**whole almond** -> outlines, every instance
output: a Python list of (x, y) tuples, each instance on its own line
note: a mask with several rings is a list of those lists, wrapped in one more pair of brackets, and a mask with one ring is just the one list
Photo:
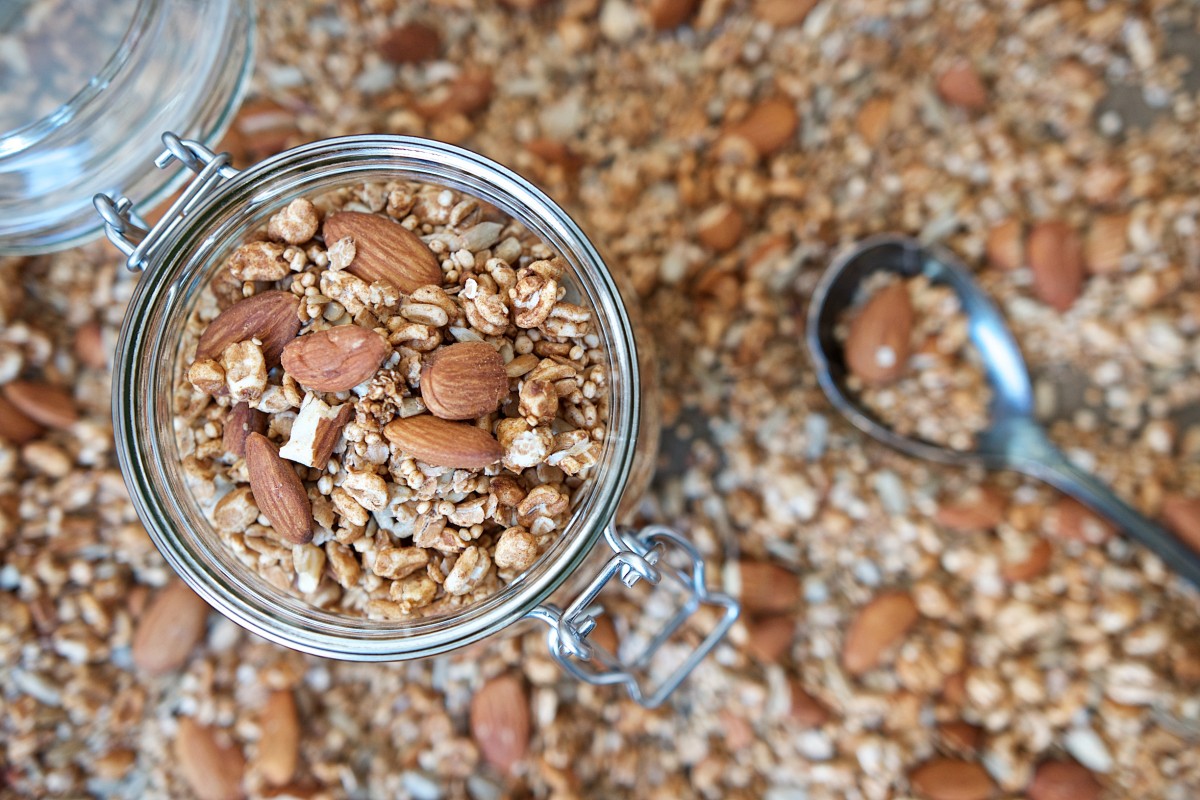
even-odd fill
[(392, 352), (392, 348), (381, 335), (357, 325), (351, 324), (334, 327), (297, 337), (284, 348), (281, 361), (285, 371), (303, 386), (319, 391), (328, 392), (348, 391), (374, 376), (381, 364)]
[(1073, 761), (1048, 761), (1041, 764), (1037, 769), (1026, 793), (1029, 800), (1099, 800), (1103, 791), (1102, 786), (1088, 769)]
[(939, 75), (936, 82), (936, 88), (939, 95), (947, 104), (973, 111), (982, 111), (988, 106), (988, 93), (982, 79), (972, 64), (964, 60), (955, 63)]
[(388, 61), (395, 64), (413, 64), (433, 60), (440, 54), (442, 44), (440, 34), (437, 29), (419, 22), (410, 22), (392, 29), (380, 41), (379, 46), (380, 54)]
[(1103, 215), (1096, 217), (1089, 228), (1084, 247), (1084, 259), (1088, 272), (1092, 274), (1109, 274), (1119, 272), (1122, 266), (1122, 260), (1127, 251), (1127, 233), (1129, 225), (1129, 216), (1124, 214), (1117, 215)]
[(276, 690), (269, 695), (259, 716), (259, 723), (261, 732), (255, 764), (268, 783), (278, 786), (291, 780), (295, 772), (299, 756), (300, 726), (294, 698), (291, 690)]
[(846, 363), (851, 373), (868, 385), (884, 385), (898, 378), (906, 368), (911, 346), (910, 341), (914, 312), (908, 290), (901, 281), (884, 287), (872, 296), (851, 322), (844, 348)]
[(196, 360), (218, 359), (228, 345), (256, 338), (262, 343), (263, 356), (268, 370), (278, 366), (284, 347), (297, 336), (301, 324), (298, 315), (299, 298), (287, 291), (267, 291), (239, 301), (226, 309), (212, 321), (201, 336), (197, 346)]
[(938, 724), (938, 734), (947, 747), (955, 751), (965, 753), (973, 753), (979, 746), (982, 736), (982, 728), (960, 720)]
[(61, 429), (69, 429), (78, 419), (79, 413), (72, 395), (63, 388), (35, 381), (17, 380), (4, 385), (2, 394), (10, 403), (35, 422), (50, 428)]
[(240, 457), (245, 456), (245, 443), (247, 436), (251, 433), (266, 433), (268, 420), (266, 414), (259, 410), (251, 407), (246, 402), (238, 402), (232, 408), (224, 424), (222, 443), (226, 451)]
[(935, 520), (943, 526), (957, 532), (967, 533), (990, 530), (1003, 521), (1007, 502), (1005, 495), (995, 488), (990, 486), (974, 487), (964, 494), (951, 501), (940, 504), (935, 515)]
[(741, 561), (737, 566), (739, 589), (737, 593), (743, 608), (747, 613), (778, 614), (794, 611), (800, 602), (801, 594), (800, 582), (797, 575), (781, 566), (767, 562), (749, 561)]
[(76, 356), (85, 366), (99, 370), (107, 369), (109, 356), (108, 349), (104, 343), (103, 327), (96, 321), (91, 321), (84, 324), (77, 329), (73, 341), (73, 348)]
[(714, 251), (720, 253), (730, 250), (741, 241), (745, 226), (742, 216), (729, 203), (721, 203), (705, 211), (697, 220), (697, 237), (702, 244)]
[(782, 149), (793, 140), (799, 125), (799, 117), (793, 101), (787, 98), (779, 97), (765, 100), (756, 105), (745, 118), (728, 129), (723, 138), (737, 140), (748, 143), (755, 153), (760, 157), (768, 156)]
[(1080, 541), (1095, 545), (1103, 544), (1113, 536), (1115, 531), (1111, 524), (1073, 498), (1062, 495), (1050, 510), (1046, 518), (1046, 528), (1051, 534), (1067, 540)]
[(866, 143), (872, 147), (877, 146), (887, 134), (889, 128), (893, 104), (892, 99), (886, 96), (879, 96), (868, 99), (861, 108), (856, 118), (855, 125), (856, 130)]
[(1004, 563), (1001, 569), (1002, 577), (1011, 582), (1021, 582), (1031, 580), (1043, 574), (1049, 565), (1053, 552), (1052, 545), (1045, 539), (1039, 538), (1031, 544), (1027, 552), (1018, 560)]
[(921, 765), (910, 774), (909, 779), (912, 787), (917, 794), (930, 800), (987, 800), (992, 797), (995, 791), (995, 783), (985, 769), (977, 763), (948, 758), (935, 758)]
[(464, 420), (477, 418), (495, 411), (508, 393), (509, 385), (504, 359), (495, 348), (484, 342), (463, 342), (436, 349), (426, 361), (421, 371), (420, 388), (423, 401), (432, 414), (445, 420)]
[(525, 757), (528, 750), (531, 728), (529, 705), (525, 689), (521, 681), (510, 675), (502, 675), (487, 681), (473, 697), (470, 706), (470, 728), (471, 734), (485, 760), (501, 773), (510, 774), (513, 767)]
[(985, 247), (988, 261), (992, 266), (1008, 271), (1018, 270), (1023, 264), (1025, 256), (1024, 232), (1022, 222), (1015, 218), (1011, 218), (992, 227), (988, 233)]
[(178, 721), (178, 729), (173, 747), (175, 759), (186, 782), (196, 796), (201, 800), (237, 800), (245, 796), (242, 785), (245, 768), (245, 761), (240, 749), (232, 741), (225, 741), (216, 729), (198, 724), (191, 717), (181, 717)]
[(777, 27), (784, 27), (800, 24), (816, 5), (817, 0), (754, 0), (752, 11), (754, 16)]
[(329, 215), (325, 220), (323, 232), (327, 244), (349, 237), (355, 242), (355, 256), (345, 270), (369, 283), (383, 282), (394, 286), (403, 292), (410, 293), (423, 286), (442, 283), (442, 272), (438, 259), (417, 235), (392, 219), (374, 214), (344, 211)]
[(795, 637), (796, 623), (792, 617), (783, 615), (774, 615), (751, 620), (746, 623), (748, 636), (745, 648), (749, 655), (763, 664), (774, 664), (784, 659), (788, 653)]
[(1200, 498), (1189, 497), (1177, 494), (1170, 494), (1164, 500), (1161, 511), (1161, 517), (1166, 527), (1176, 534), (1181, 540), (1195, 551), (1200, 553)]
[(290, 462), (280, 457), (274, 444), (263, 434), (252, 432), (245, 439), (245, 456), (250, 485), (256, 504), (270, 522), (277, 535), (289, 544), (307, 544), (313, 535), (313, 518), (311, 502), (302, 482)]
[(821, 701), (805, 690), (799, 680), (794, 679), (790, 683), (791, 702), (790, 707), (790, 717), (803, 728), (819, 727), (829, 720), (831, 715), (828, 709)]
[(194, 647), (205, 633), (209, 606), (182, 581), (176, 579), (158, 592), (137, 621), (131, 647), (132, 660), (141, 672), (151, 675), (159, 675), (175, 670), (184, 664)]
[(699, 0), (651, 0), (649, 10), (650, 21), (655, 31), (664, 31), (676, 28), (689, 20), (695, 11)]
[(1028, 262), (1033, 274), (1033, 287), (1036, 294), (1042, 301), (1063, 313), (1072, 306), (1082, 290), (1084, 269), (1081, 243), (1073, 228), (1061, 221), (1047, 221), (1039, 223), (1032, 228), (1028, 238), (1027, 253)]
[(618, 655), (619, 639), (614, 623), (609, 615), (605, 614), (595, 618), (595, 626), (587, 638), (588, 642), (602, 648), (611, 655)]
[(27, 415), (0, 393), (0, 438), (16, 445), (22, 445), (35, 439), (43, 433), (44, 428)]
[(892, 590), (880, 593), (867, 603), (858, 613), (847, 632), (843, 647), (842, 656), (843, 665), (851, 675), (861, 675), (878, 666), (889, 649), (903, 639), (919, 617), (918, 609), (911, 595), (903, 591)]
[(459, 469), (479, 469), (492, 465), (504, 456), (503, 449), (491, 434), (473, 425), (444, 420), (427, 414), (412, 417), (395, 419), (384, 427), (384, 437), (403, 451), (428, 464)]

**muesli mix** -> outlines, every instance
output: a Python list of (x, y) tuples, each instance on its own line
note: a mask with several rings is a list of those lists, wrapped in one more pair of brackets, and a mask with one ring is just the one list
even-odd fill
[(562, 532), (601, 454), (608, 415), (607, 359), (587, 308), (565, 299), (572, 292), (564, 262), (520, 225), (490, 206), (440, 186), (395, 182), (361, 185), (291, 202), (232, 252), (199, 301), (184, 342), (186, 372), (176, 384), (177, 439), (189, 483), (222, 542), (269, 583), (323, 608), (381, 619), (401, 619), (450, 611), (486, 597), (528, 569)]

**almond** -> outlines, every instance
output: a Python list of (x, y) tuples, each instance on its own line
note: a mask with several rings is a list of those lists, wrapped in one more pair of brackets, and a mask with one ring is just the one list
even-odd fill
[(875, 147), (883, 140), (889, 129), (893, 103), (890, 97), (883, 96), (867, 99), (860, 110), (855, 122), (856, 130), (868, 146)]
[(358, 212), (339, 212), (326, 217), (323, 230), (325, 242), (330, 243), (349, 237), (355, 242), (355, 256), (345, 270), (369, 283), (383, 282), (394, 286), (403, 292), (410, 293), (423, 286), (442, 283), (442, 272), (438, 259), (419, 237), (399, 223), (384, 216)]
[(938, 734), (947, 747), (957, 752), (972, 753), (978, 748), (982, 735), (982, 729), (963, 720), (942, 723), (938, 727)]
[(233, 406), (226, 420), (223, 435), (222, 443), (225, 450), (239, 457), (245, 456), (245, 439), (251, 433), (266, 433), (268, 419), (265, 413), (250, 407), (246, 402), (239, 402)]
[(283, 458), (323, 471), (341, 438), (343, 429), (354, 415), (354, 404), (348, 403), (330, 406), (314, 394), (309, 394), (304, 398), (299, 412), (292, 425), (288, 441), (280, 448), (279, 455)]
[(210, 727), (202, 726), (189, 717), (181, 717), (179, 721), (174, 746), (174, 755), (185, 780), (195, 795), (201, 800), (235, 800), (244, 797), (242, 783), (245, 767), (244, 758), (239, 748), (222, 732)]
[(394, 64), (413, 64), (433, 60), (440, 54), (442, 44), (440, 34), (437, 29), (419, 22), (410, 22), (392, 29), (380, 41), (379, 50), (384, 59)]
[(1011, 218), (992, 227), (988, 233), (985, 247), (988, 261), (994, 267), (1008, 271), (1018, 270), (1024, 263), (1025, 250), (1023, 225), (1019, 219)]
[(697, 220), (697, 237), (702, 244), (714, 251), (720, 253), (730, 250), (740, 242), (745, 229), (744, 219), (729, 203), (722, 203), (705, 211)]
[(1181, 540), (1195, 551), (1200, 553), (1200, 498), (1193, 498), (1177, 494), (1167, 495), (1164, 500), (1161, 511), (1161, 517), (1166, 527), (1176, 534)]
[(3, 394), (6, 399), (29, 419), (46, 427), (58, 429), (68, 429), (78, 420), (79, 414), (73, 397), (65, 389), (36, 381), (16, 380), (4, 385)]
[(790, 684), (791, 703), (790, 708), (790, 716), (796, 723), (805, 728), (819, 727), (827, 722), (831, 716), (827, 707), (818, 699), (805, 690), (798, 680), (792, 680)]
[(557, 165), (568, 171), (575, 171), (584, 165), (585, 160), (568, 145), (555, 139), (542, 137), (531, 139), (525, 143), (526, 150), (548, 164)]
[(1034, 292), (1042, 301), (1061, 312), (1068, 310), (1079, 296), (1083, 285), (1084, 269), (1081, 242), (1072, 227), (1060, 221), (1045, 221), (1034, 226), (1029, 235), (1027, 250), (1028, 263), (1032, 271)]
[(816, 5), (817, 0), (755, 0), (751, 10), (754, 16), (777, 27), (785, 27), (800, 24)]
[(1104, 544), (1116, 533), (1113, 526), (1073, 498), (1063, 495), (1050, 510), (1046, 520), (1046, 528), (1051, 534), (1067, 540), (1081, 541), (1094, 545)]
[(990, 530), (1003, 521), (1007, 502), (1006, 497), (994, 487), (974, 487), (960, 497), (951, 502), (940, 504), (934, 518), (941, 525), (954, 531), (965, 533)]
[(277, 690), (270, 694), (259, 716), (261, 734), (255, 763), (258, 770), (270, 784), (278, 786), (291, 780), (295, 772), (299, 755), (300, 727), (294, 698), (290, 690)]
[(124, 777), (136, 763), (137, 755), (135, 751), (127, 748), (115, 748), (108, 751), (91, 762), (94, 773), (99, 777), (109, 780), (116, 781)]
[(1007, 562), (1002, 565), (1001, 573), (1005, 580), (1012, 582), (1021, 582), (1031, 580), (1041, 575), (1046, 571), (1053, 553), (1053, 549), (1047, 540), (1038, 538), (1029, 548), (1019, 560)]
[(508, 377), (503, 358), (495, 348), (484, 342), (462, 342), (437, 349), (427, 359), (422, 369), (420, 383), (421, 396), (426, 406), (435, 416), (448, 420), (461, 420), (474, 419), (495, 411), (509, 391)]
[(775, 615), (746, 622), (748, 637), (745, 648), (749, 655), (764, 664), (778, 663), (786, 657), (795, 638), (796, 624), (794, 619), (789, 616)]
[(942, 688), (942, 696), (943, 700), (953, 706), (961, 706), (965, 704), (966, 700), (966, 688), (967, 672), (963, 670), (947, 678)]
[(76, 331), (73, 342), (73, 348), (76, 356), (85, 366), (98, 370), (108, 369), (109, 352), (107, 347), (104, 343), (104, 336), (102, 327), (97, 321), (91, 321), (84, 324)]
[(1102, 215), (1095, 218), (1088, 231), (1084, 247), (1084, 259), (1088, 272), (1092, 274), (1110, 274), (1119, 272), (1122, 266), (1122, 260), (1127, 251), (1127, 232), (1129, 224), (1129, 216), (1125, 214), (1117, 215)]
[(957, 759), (943, 758), (936, 758), (922, 764), (908, 776), (912, 787), (917, 794), (930, 800), (987, 800), (994, 795), (995, 783), (982, 765)]
[(325, 329), (296, 338), (283, 349), (281, 362), (285, 371), (303, 386), (322, 392), (341, 392), (349, 390), (373, 377), (382, 363), (392, 352), (392, 348), (381, 335), (357, 325), (351, 324)]
[(256, 503), (279, 537), (290, 544), (307, 544), (313, 535), (313, 519), (311, 502), (301, 480), (290, 462), (280, 457), (273, 443), (261, 433), (250, 433), (245, 440), (245, 459), (252, 492)]
[(846, 363), (851, 373), (868, 385), (884, 385), (898, 378), (906, 368), (910, 350), (910, 341), (914, 312), (908, 290), (901, 281), (884, 287), (872, 296), (851, 322), (844, 348)]
[(158, 592), (138, 620), (131, 647), (132, 660), (139, 670), (150, 675), (159, 675), (175, 670), (184, 664), (194, 647), (205, 633), (209, 606), (181, 580), (174, 580)]
[(227, 308), (212, 321), (201, 336), (196, 350), (196, 360), (218, 359), (228, 345), (256, 338), (262, 343), (263, 356), (268, 370), (278, 366), (284, 347), (297, 336), (301, 324), (298, 315), (299, 298), (287, 291), (267, 291), (242, 300)]
[(493, 464), (504, 456), (504, 450), (491, 434), (473, 425), (445, 420), (429, 415), (421, 415), (412, 417), (395, 419), (384, 427), (385, 437), (403, 451), (428, 464), (459, 469), (481, 469)]
[(780, 97), (766, 100), (755, 106), (743, 120), (727, 129), (719, 149), (723, 152), (740, 150), (739, 143), (747, 143), (758, 157), (766, 157), (782, 149), (793, 140), (799, 125), (799, 117), (792, 99)]
[(939, 95), (947, 104), (973, 111), (981, 111), (987, 108), (988, 100), (987, 89), (978, 73), (972, 64), (964, 60), (955, 63), (939, 75), (936, 82), (936, 88)]
[(1047, 761), (1038, 767), (1026, 792), (1028, 800), (1099, 800), (1102, 794), (1103, 788), (1090, 771), (1074, 761)]
[(699, 0), (651, 0), (649, 11), (650, 20), (653, 27), (656, 31), (664, 31), (676, 28), (689, 20), (695, 11)]
[(473, 697), (470, 706), (470, 732), (485, 760), (501, 773), (508, 774), (527, 754), (531, 730), (530, 711), (525, 689), (521, 681), (510, 675), (502, 675), (487, 681)]
[(494, 79), (489, 71), (474, 66), (461, 71), (457, 78), (435, 90), (426, 101), (417, 103), (414, 110), (428, 120), (441, 120), (459, 115), (469, 115), (487, 108), (495, 88)]
[(605, 614), (595, 618), (595, 626), (587, 638), (588, 642), (601, 648), (611, 655), (617, 655), (619, 647), (619, 638), (614, 624), (610, 616)]
[(748, 613), (779, 614), (794, 611), (799, 604), (801, 596), (800, 581), (796, 574), (779, 565), (763, 562), (743, 561), (738, 564), (737, 574), (740, 585), (738, 595), (744, 610)]
[(304, 139), (297, 125), (297, 112), (267, 98), (258, 98), (242, 104), (230, 128), (220, 146), (222, 150), (230, 151), (238, 167), (244, 168), (279, 153)]
[(843, 645), (842, 660), (847, 671), (853, 675), (862, 675), (879, 665), (888, 650), (903, 639), (920, 616), (912, 596), (906, 592), (894, 590), (878, 594), (861, 609), (849, 628)]
[(43, 428), (26, 414), (0, 394), (0, 438), (5, 440), (15, 445), (22, 445), (35, 439), (43, 433)]

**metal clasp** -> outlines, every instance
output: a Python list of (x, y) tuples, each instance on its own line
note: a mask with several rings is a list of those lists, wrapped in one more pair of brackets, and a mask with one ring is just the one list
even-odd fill
[(170, 232), (198, 205), (208, 192), (221, 182), (237, 175), (239, 171), (229, 165), (230, 157), (228, 153), (216, 154), (198, 141), (180, 139), (175, 133), (167, 132), (161, 137), (166, 149), (155, 160), (155, 165), (162, 170), (177, 161), (197, 175), (188, 187), (171, 205), (157, 224), (151, 226), (133, 210), (133, 202), (123, 195), (114, 199), (104, 194), (98, 194), (93, 197), (93, 204), (105, 223), (106, 234), (110, 241), (127, 256), (126, 267), (132, 271), (141, 271), (147, 266), (154, 252)]
[[(720, 641), (738, 618), (740, 606), (732, 597), (707, 590), (704, 559), (693, 545), (676, 532), (663, 526), (654, 525), (633, 533), (610, 526), (604, 534), (615, 554), (581, 594), (564, 610), (549, 604), (538, 607), (528, 615), (548, 625), (547, 644), (552, 656), (568, 673), (585, 682), (597, 685), (623, 684), (634, 701), (648, 708), (655, 708), (669, 696)], [(683, 605), (637, 656), (628, 662), (589, 643), (587, 639), (603, 609), (594, 603), (599, 594), (615, 576), (630, 589), (643, 579), (655, 587), (665, 578), (676, 583), (685, 599)], [(637, 675), (647, 668), (660, 648), (705, 604), (724, 609), (721, 619), (700, 644), (656, 687), (644, 688)], [(690, 559), (688, 568), (681, 570), (666, 563), (665, 556), (671, 546), (681, 551)]]

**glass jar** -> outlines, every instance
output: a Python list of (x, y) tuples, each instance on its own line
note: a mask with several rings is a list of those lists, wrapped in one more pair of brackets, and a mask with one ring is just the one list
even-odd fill
[(162, 130), (176, 130), (193, 139), (212, 144), (224, 134), (240, 101), (251, 70), (254, 33), (252, 0), (99, 0), (82, 3), (71, 0), (27, 0), (7, 4), (0, 12), (0, 120), (0, 254), (28, 254), (64, 249), (98, 236), (102, 229), (88, 201), (97, 192), (118, 192), (137, 199), (140, 207), (153, 208), (186, 178), (185, 169), (155, 170), (149, 166), (159, 149), (156, 137)]
[[(722, 637), (739, 614), (735, 601), (707, 590), (702, 558), (684, 537), (659, 525), (636, 532), (617, 526), (621, 514), (646, 488), (658, 444), (657, 408), (643, 403), (653, 376), (641, 371), (631, 316), (599, 254), (575, 223), (544, 194), (516, 174), (476, 154), (439, 142), (396, 136), (359, 136), (325, 140), (290, 150), (240, 173), (200, 144), (166, 134), (160, 166), (178, 160), (198, 175), (151, 231), (136, 218), (126, 199), (95, 198), (111, 240), (128, 255), (128, 267), (144, 271), (131, 301), (118, 346), (114, 378), (114, 427), (121, 466), (137, 510), (161, 553), (190, 586), (223, 613), (258, 634), (286, 646), (327, 657), (365, 661), (418, 658), (448, 651), (493, 635), (525, 619), (546, 623), (551, 654), (570, 672), (591, 683), (623, 683), (637, 701), (656, 706)], [(457, 189), (499, 208), (564, 257), (583, 304), (590, 306), (609, 361), (611, 392), (608, 432), (593, 483), (561, 534), (534, 566), (503, 589), (454, 615), (403, 621), (376, 621), (323, 611), (271, 586), (225, 548), (191, 497), (174, 436), (172, 399), (183, 329), (200, 294), (233, 247), (291, 200), (343, 186), (392, 179), (412, 180)], [(685, 598), (674, 617), (641, 654), (623, 661), (586, 641), (598, 615), (597, 595), (614, 578), (629, 586), (667, 581)], [(642, 668), (686, 619), (706, 604), (719, 608), (716, 623), (700, 645), (652, 689), (640, 682)], [(580, 593), (561, 607), (549, 601), (570, 590)]]

